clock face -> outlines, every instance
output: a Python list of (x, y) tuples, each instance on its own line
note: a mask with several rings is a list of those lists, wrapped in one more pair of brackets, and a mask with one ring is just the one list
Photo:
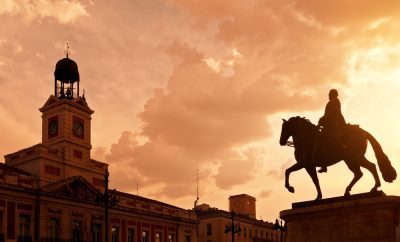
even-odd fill
[(49, 119), (48, 128), (48, 132), (49, 138), (52, 138), (57, 136), (58, 134), (58, 119), (56, 118), (51, 118), (53, 119)]
[(82, 120), (75, 119), (73, 122), (73, 132), (77, 137), (82, 138), (83, 138), (84, 131), (84, 127), (83, 122)]

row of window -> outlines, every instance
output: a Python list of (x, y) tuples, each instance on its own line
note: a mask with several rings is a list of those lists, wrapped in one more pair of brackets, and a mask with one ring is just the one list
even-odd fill
[[(263, 230), (258, 231), (256, 228), (254, 231), (255, 232), (254, 237), (255, 238), (268, 239), (275, 240), (273, 239), (278, 240), (278, 234), (274, 233), (270, 233), (267, 231), (265, 231), (265, 235)], [(247, 232), (248, 230), (248, 235), (251, 239), (252, 237), (252, 229), (247, 229), (245, 226), (242, 231), (244, 237), (247, 237)], [(207, 224), (207, 229), (206, 227), (207, 234), (208, 236), (212, 235), (212, 224)], [(236, 234), (239, 236), (241, 236), (241, 232), (240, 232)], [(260, 234), (258, 233), (259, 231), (260, 233)]]
[[(60, 238), (60, 219), (56, 218), (50, 218), (48, 222), (48, 238), (52, 240), (59, 240)], [(75, 242), (82, 241), (83, 237), (82, 230), (82, 222), (80, 221), (76, 220), (72, 221), (72, 232), (71, 230), (72, 236), (72, 241)], [(93, 224), (92, 229), (92, 237), (93, 235), (93, 230), (95, 226)], [(94, 238), (93, 236), (92, 239)]]
[[(114, 225), (111, 229), (111, 241), (114, 242), (118, 242), (120, 241), (119, 236), (120, 238), (120, 234), (119, 227), (114, 227)], [(133, 228), (128, 228), (127, 231), (127, 242), (136, 242), (136, 236), (135, 229)], [(150, 240), (150, 235), (148, 231), (142, 231), (141, 242), (149, 242)], [(155, 242), (162, 242), (163, 240), (163, 233), (161, 232), (156, 232), (155, 235)], [(98, 238), (98, 240), (93, 239), (93, 242), (101, 242), (100, 238), (96, 236), (100, 236), (101, 227), (98, 227), (98, 234), (94, 236), (94, 238)], [(174, 235), (172, 234), (168, 234), (168, 238), (167, 241), (169, 242), (173, 242), (174, 240)]]
[[(30, 215), (20, 214), (18, 222), (18, 242), (32, 242), (31, 231), (31, 219)], [(52, 242), (57, 241), (64, 241), (61, 237), (60, 228), (60, 218), (50, 218), (48, 221), (48, 238), (44, 238), (44, 241)], [(150, 232), (145, 230), (141, 231), (140, 241), (138, 241), (137, 231), (132, 227), (128, 227), (126, 233), (127, 231), (127, 242), (150, 242)], [(71, 234), (72, 242), (78, 242), (83, 241), (83, 233), (82, 222), (77, 220), (73, 220), (72, 225)], [(102, 224), (98, 223), (93, 223), (91, 226), (91, 242), (102, 242)], [(121, 242), (120, 236), (121, 232), (119, 226), (111, 226), (111, 242)], [(3, 238), (2, 242), (4, 241), (3, 224), (3, 215), (0, 211), (0, 239)], [(164, 240), (162, 232), (156, 230), (155, 235), (155, 242), (163, 242)], [(169, 233), (167, 236), (167, 242), (175, 242), (174, 233)], [(190, 236), (187, 237), (185, 242), (190, 242)]]
[[(93, 223), (91, 227), (91, 242), (102, 242), (102, 235), (101, 237), (102, 229), (102, 224)], [(72, 232), (72, 238), (73, 242), (77, 242), (82, 240), (82, 225), (80, 221), (73, 221)], [(58, 239), (60, 236), (59, 226), (60, 222), (58, 218), (50, 218), (50, 227), (49, 229), (50, 233), (50, 237)], [(111, 242), (120, 242), (121, 232), (119, 226), (114, 226), (114, 224), (111, 228)], [(127, 231), (127, 242), (138, 242), (137, 239), (138, 237), (136, 233), (135, 228), (131, 227), (128, 227), (126, 233)], [(141, 232), (141, 242), (150, 242), (150, 232), (145, 230)], [(163, 233), (158, 231), (155, 234), (155, 242), (163, 242)], [(168, 234), (167, 241), (170, 242), (175, 242), (174, 234)]]
[[(19, 230), (18, 239), (19, 242), (31, 242), (32, 240), (30, 236), (30, 217), (25, 215), (21, 215), (19, 218), (19, 222), (18, 226)], [(5, 241), (5, 237), (3, 229), (3, 214), (4, 213), (0, 212), (0, 242), (4, 242)]]

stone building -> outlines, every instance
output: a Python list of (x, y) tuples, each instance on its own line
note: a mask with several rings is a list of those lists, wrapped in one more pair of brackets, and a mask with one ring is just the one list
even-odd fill
[[(82, 241), (99, 242), (190, 242), (197, 241), (197, 218), (194, 210), (187, 210), (158, 201), (114, 190), (107, 193), (111, 196), (109, 212), (105, 214), (105, 180), (108, 164), (91, 158), (91, 116), (94, 112), (89, 106), (85, 97), (79, 93), (79, 74), (77, 64), (67, 56), (56, 64), (54, 87), (54, 92), (40, 109), (42, 116), (42, 143), (24, 149), (5, 156), (5, 164), (0, 162), (0, 241), (37, 242), (78, 242)], [(105, 228), (107, 216), (109, 227)], [(108, 233), (108, 241), (104, 236)]]
[(266, 221), (256, 219), (256, 202), (255, 198), (246, 194), (242, 194), (238, 195), (232, 196), (229, 199), (229, 210), (230, 212), (211, 207), (206, 204), (201, 204), (195, 208), (199, 220), (198, 231), (198, 242), (232, 242), (232, 221), (233, 219), (234, 237), (234, 242), (259, 242), (280, 241), (280, 236), (279, 232), (273, 229), (274, 224)]
[(253, 197), (246, 194), (241, 194), (239, 195), (234, 195), (229, 197), (229, 211), (232, 211), (238, 214), (243, 214), (248, 216), (251, 218), (256, 218), (256, 199)]

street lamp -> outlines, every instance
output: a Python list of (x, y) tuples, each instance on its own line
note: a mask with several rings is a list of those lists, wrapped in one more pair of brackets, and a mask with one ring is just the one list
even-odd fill
[(237, 233), (241, 232), (242, 231), (239, 223), (235, 224), (234, 223), (234, 213), (232, 209), (231, 214), (231, 224), (226, 225), (226, 227), (224, 233), (228, 233), (231, 232), (232, 234), (232, 242), (234, 242), (234, 234)]
[(103, 199), (105, 210), (104, 208), (105, 227), (105, 242), (108, 242), (109, 238), (109, 221), (108, 216), (109, 218), (109, 210), (108, 212), (109, 207), (114, 207), (116, 206), (118, 201), (117, 200), (115, 192), (115, 189), (110, 195), (109, 192), (108, 186), (109, 182), (109, 176), (108, 167), (105, 172), (104, 179), (105, 188), (104, 190)]
[(280, 240), (281, 242), (285, 241), (283, 239), (283, 232), (284, 234), (287, 230), (287, 226), (285, 222), (285, 224), (283, 224), (283, 220), (280, 220), (280, 224), (277, 218), (274, 224), (272, 229), (275, 230), (280, 231)]

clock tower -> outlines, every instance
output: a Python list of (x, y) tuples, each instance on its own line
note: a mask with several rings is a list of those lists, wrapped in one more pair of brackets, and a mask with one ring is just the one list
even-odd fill
[[(54, 74), (54, 95), (51, 96), (40, 110), (42, 113), (42, 143), (52, 148), (60, 150), (64, 153), (64, 159), (71, 162), (79, 163), (90, 159), (91, 141), (91, 115), (94, 111), (89, 108), (84, 95), (80, 96), (79, 84), (80, 83), (77, 63), (67, 57), (57, 62)], [(77, 84), (75, 89), (74, 84)]]
[(54, 94), (49, 97), (43, 106), (39, 109), (42, 114), (42, 143), (5, 156), (5, 163), (35, 175), (39, 178), (39, 186), (43, 186), (66, 179), (71, 177), (80, 176), (101, 190), (104, 186), (104, 174), (109, 164), (91, 159), (90, 152), (92, 147), (91, 142), (91, 116), (94, 112), (88, 105), (84, 94), (80, 96), (80, 91), (79, 87), (80, 79), (77, 63), (70, 59), (67, 54), (66, 58), (59, 60), (56, 64), (54, 75)]

